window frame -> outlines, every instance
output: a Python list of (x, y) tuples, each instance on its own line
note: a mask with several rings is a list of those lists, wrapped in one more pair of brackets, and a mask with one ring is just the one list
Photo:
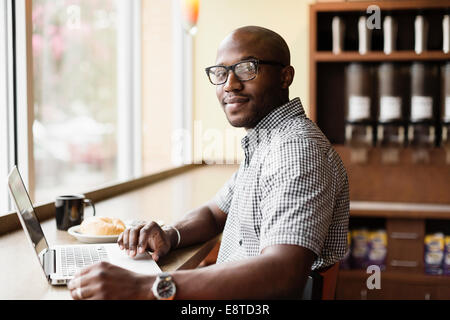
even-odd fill
[(30, 197), (35, 202), (35, 172), (34, 168), (33, 135), (32, 128), (34, 117), (33, 70), (32, 41), (32, 0), (13, 0), (15, 22), (13, 26), (15, 43), (14, 48), (15, 81), (13, 85), (15, 89), (15, 163), (19, 169), (23, 180), (29, 191)]
[[(0, 177), (6, 177), (10, 168), (15, 164), (14, 134), (14, 117), (15, 109), (14, 104), (13, 71), (13, 22), (11, 18), (13, 11), (12, 2), (9, 0), (0, 2), (0, 37), (0, 43), (4, 49), (0, 51), (0, 105), (5, 106), (0, 109), (0, 156), (4, 157), (0, 163)], [(0, 212), (8, 211), (12, 209), (12, 204), (7, 187), (6, 182), (0, 184)]]
[(118, 180), (121, 181), (134, 177), (139, 177), (142, 173), (142, 129), (141, 122), (142, 114), (141, 110), (142, 106), (141, 99), (142, 92), (141, 77), (141, 68), (142, 64), (141, 49), (141, 43), (142, 39), (141, 32), (141, 0), (128, 1), (116, 0), (117, 12), (121, 13), (117, 18), (117, 43), (122, 44), (118, 46), (117, 73), (117, 86), (121, 90), (117, 90), (118, 114), (118, 132), (117, 136), (118, 144)]
[[(0, 33), (0, 43), (4, 43), (4, 50), (1, 54), (0, 61), (1, 72), (4, 76), (0, 81), (0, 89), (3, 97), (1, 103), (6, 107), (2, 108), (0, 122), (2, 129), (0, 133), (1, 140), (0, 145), (0, 151), (4, 152), (6, 160), (0, 170), (1, 176), (6, 177), (13, 165), (17, 165), (20, 169), (24, 181), (30, 190), (30, 197), (34, 199), (34, 160), (32, 146), (29, 141), (33, 141), (31, 128), (33, 112), (32, 72), (31, 35), (31, 26), (25, 22), (31, 18), (31, 0), (6, 0), (1, 4), (0, 13), (4, 17)], [(0, 207), (1, 211), (13, 209), (5, 181), (0, 188), (0, 198), (5, 205)]]

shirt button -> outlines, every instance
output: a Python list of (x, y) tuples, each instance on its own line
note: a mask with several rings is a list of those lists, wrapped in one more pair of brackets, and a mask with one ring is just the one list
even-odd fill
[(242, 239), (240, 240), (239, 241), (239, 245), (242, 246), (242, 241), (243, 243)]

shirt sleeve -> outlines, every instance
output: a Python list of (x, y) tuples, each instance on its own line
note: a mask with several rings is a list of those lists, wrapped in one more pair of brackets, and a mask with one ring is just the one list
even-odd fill
[(236, 181), (236, 179), (239, 171), (238, 169), (216, 194), (213, 200), (221, 210), (227, 214), (228, 214), (231, 204), (233, 197)]
[(272, 245), (283, 244), (298, 245), (313, 251), (316, 255), (320, 256), (332, 220), (334, 197), (333, 189), (334, 177), (333, 169), (328, 161), (327, 152), (321, 149), (313, 142), (300, 138), (294, 138), (280, 143), (272, 149), (264, 163), (261, 176), (262, 197), (261, 204), (262, 223), (261, 227), (260, 252), (265, 248)]

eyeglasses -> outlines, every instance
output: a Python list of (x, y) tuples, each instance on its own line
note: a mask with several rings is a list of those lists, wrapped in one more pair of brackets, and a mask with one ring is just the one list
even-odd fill
[(227, 81), (230, 69), (234, 74), (240, 81), (248, 81), (254, 79), (258, 73), (258, 68), (259, 64), (263, 64), (285, 66), (281, 63), (274, 61), (269, 61), (253, 59), (249, 60), (241, 61), (233, 65), (229, 66), (212, 66), (205, 69), (205, 70), (210, 81), (213, 85), (219, 85), (223, 84)]

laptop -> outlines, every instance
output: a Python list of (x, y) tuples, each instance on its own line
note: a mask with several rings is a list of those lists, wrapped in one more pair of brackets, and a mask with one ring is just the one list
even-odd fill
[(28, 239), (48, 281), (52, 285), (65, 285), (73, 278), (75, 273), (82, 268), (100, 261), (106, 261), (128, 270), (143, 274), (156, 274), (161, 272), (161, 270), (148, 252), (140, 254), (133, 258), (129, 257), (125, 252), (119, 249), (117, 243), (88, 244), (72, 245), (61, 245), (49, 246), (33, 207), (30, 198), (17, 167), (14, 167), (8, 176), (8, 186), (17, 210), (18, 217)]

